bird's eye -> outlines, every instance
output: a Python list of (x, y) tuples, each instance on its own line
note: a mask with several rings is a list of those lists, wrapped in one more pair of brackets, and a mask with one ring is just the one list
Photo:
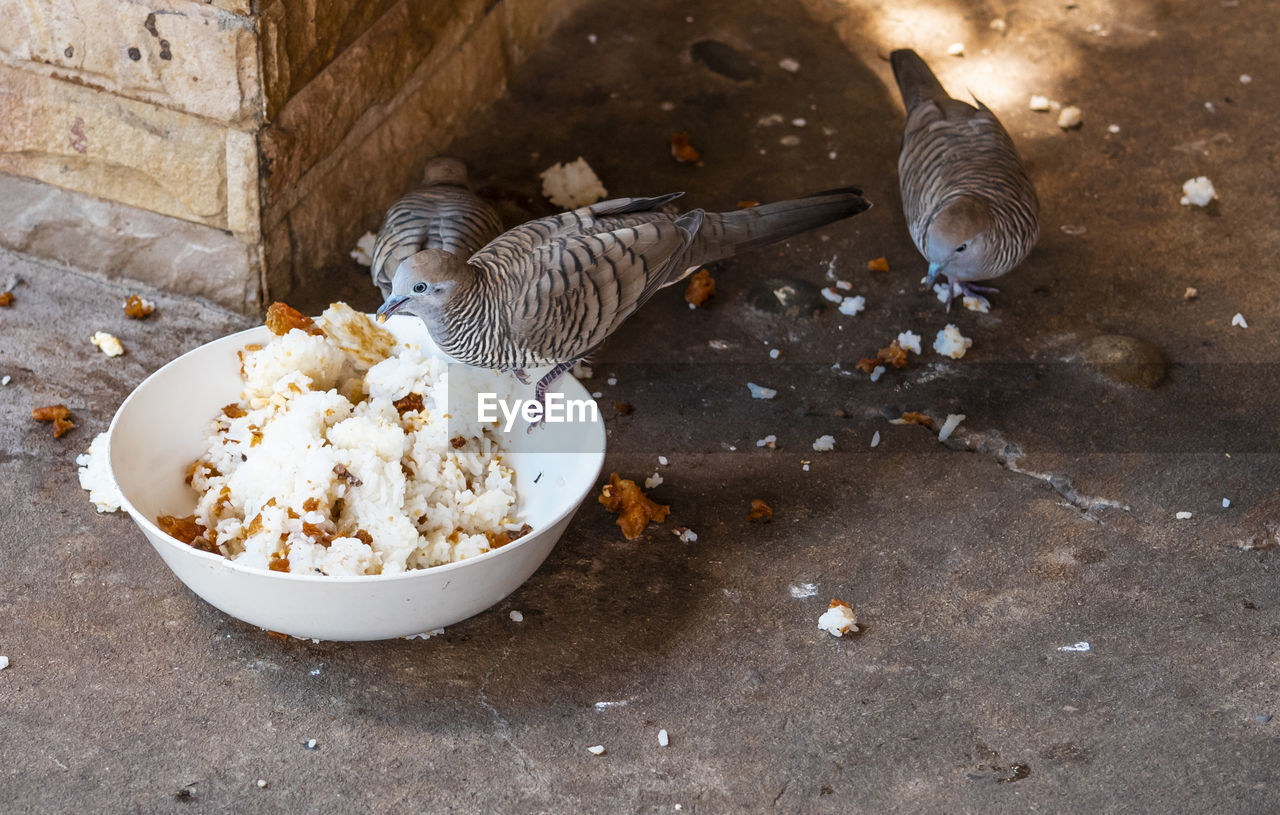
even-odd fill
[(424, 282), (419, 282), (414, 285), (412, 290), (415, 293), (421, 294), (426, 292), (429, 286)]
[(967, 249), (967, 242), (966, 244), (961, 244), (954, 250), (958, 253), (963, 252)]

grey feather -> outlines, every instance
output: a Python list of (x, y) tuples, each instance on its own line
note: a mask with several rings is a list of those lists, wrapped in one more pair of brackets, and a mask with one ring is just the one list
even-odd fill
[[(870, 206), (857, 190), (850, 188), (736, 212), (711, 214), (698, 209), (676, 216), (658, 210), (676, 197), (616, 199), (531, 221), (504, 232), (464, 263), (448, 253), (427, 251), (407, 259), (395, 277), (392, 294), (380, 313), (402, 308), (423, 319), (438, 346), (457, 361), (481, 367), (511, 370), (567, 363), (589, 354), (662, 287), (676, 283), (700, 265), (732, 256), (741, 249), (762, 245), (862, 212)], [(421, 279), (429, 282), (416, 293), (412, 287)]]
[(388, 210), (374, 246), (371, 276), (385, 298), (390, 295), (394, 274), (403, 260), (425, 249), (435, 249), (452, 253), (465, 260), (502, 232), (502, 224), (495, 210), (472, 192), (467, 178), (465, 164), (455, 158), (437, 157), (428, 162), (421, 188), (400, 198)]
[(930, 69), (914, 51), (900, 50), (891, 53), (891, 62), (908, 117), (899, 156), (899, 172), (904, 214), (912, 239), (931, 264), (931, 275), (943, 274), (963, 288), (967, 282), (999, 277), (1021, 263), (1032, 249), (1039, 235), (1039, 206), (1034, 188), (1010, 137), (991, 110), (979, 102), (976, 106), (948, 96)]

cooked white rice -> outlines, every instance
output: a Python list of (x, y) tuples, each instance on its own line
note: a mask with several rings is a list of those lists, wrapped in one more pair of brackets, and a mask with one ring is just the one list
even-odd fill
[[(195, 464), (191, 485), (200, 493), (195, 519), (224, 556), (244, 565), (294, 573), (339, 576), (395, 573), (457, 561), (490, 550), (487, 534), (517, 529), (514, 472), (502, 464), (502, 450), (492, 428), (475, 426), (449, 437), (447, 362), (395, 337), (343, 303), (332, 305), (316, 322), (322, 335), (294, 329), (257, 349), (242, 351), (243, 398), (212, 421), (207, 450)], [(421, 397), (423, 409), (399, 412), (394, 402), (414, 394)]]

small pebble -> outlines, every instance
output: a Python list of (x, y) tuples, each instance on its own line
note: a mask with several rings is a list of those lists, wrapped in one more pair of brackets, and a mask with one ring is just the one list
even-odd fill
[(587, 751), (593, 755), (598, 756), (603, 755), (606, 751), (604, 745), (596, 745), (587, 748)]
[(1180, 511), (1176, 513), (1175, 518), (1179, 520), (1186, 520), (1192, 518), (1192, 513), (1188, 511)]
[(524, 616), (521, 611), (515, 610), (509, 611), (509, 619), (514, 622), (523, 622)]

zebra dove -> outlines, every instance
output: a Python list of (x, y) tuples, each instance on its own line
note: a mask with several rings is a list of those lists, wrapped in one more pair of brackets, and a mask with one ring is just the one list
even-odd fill
[(651, 198), (621, 198), (534, 220), (506, 232), (465, 261), (451, 253), (428, 249), (406, 259), (394, 277), (391, 295), (377, 312), (386, 316), (402, 309), (422, 319), (439, 348), (455, 360), (469, 365), (517, 372), (523, 378), (523, 368), (554, 366), (538, 383), (536, 394), (541, 401), (548, 385), (595, 348), (662, 287), (676, 283), (701, 266), (860, 213), (870, 206), (853, 187), (726, 213), (708, 213), (698, 208), (677, 216), (658, 211), (683, 193)]
[(422, 188), (400, 198), (388, 210), (374, 246), (370, 275), (385, 297), (389, 296), (396, 271), (403, 260), (424, 249), (434, 249), (452, 253), (465, 260), (502, 232), (502, 224), (495, 210), (472, 192), (468, 182), (466, 166), (462, 161), (448, 157), (435, 157), (426, 164)]
[(957, 291), (967, 294), (996, 290), (971, 283), (1001, 276), (1019, 264), (1030, 252), (1039, 236), (1038, 203), (1035, 191), (1009, 136), (990, 109), (978, 101), (977, 106), (949, 97), (927, 64), (912, 50), (895, 50), (889, 57), (908, 117), (899, 155), (899, 175), (904, 214), (913, 241), (929, 263), (926, 285), (932, 286), (940, 274), (948, 278), (947, 308)]

